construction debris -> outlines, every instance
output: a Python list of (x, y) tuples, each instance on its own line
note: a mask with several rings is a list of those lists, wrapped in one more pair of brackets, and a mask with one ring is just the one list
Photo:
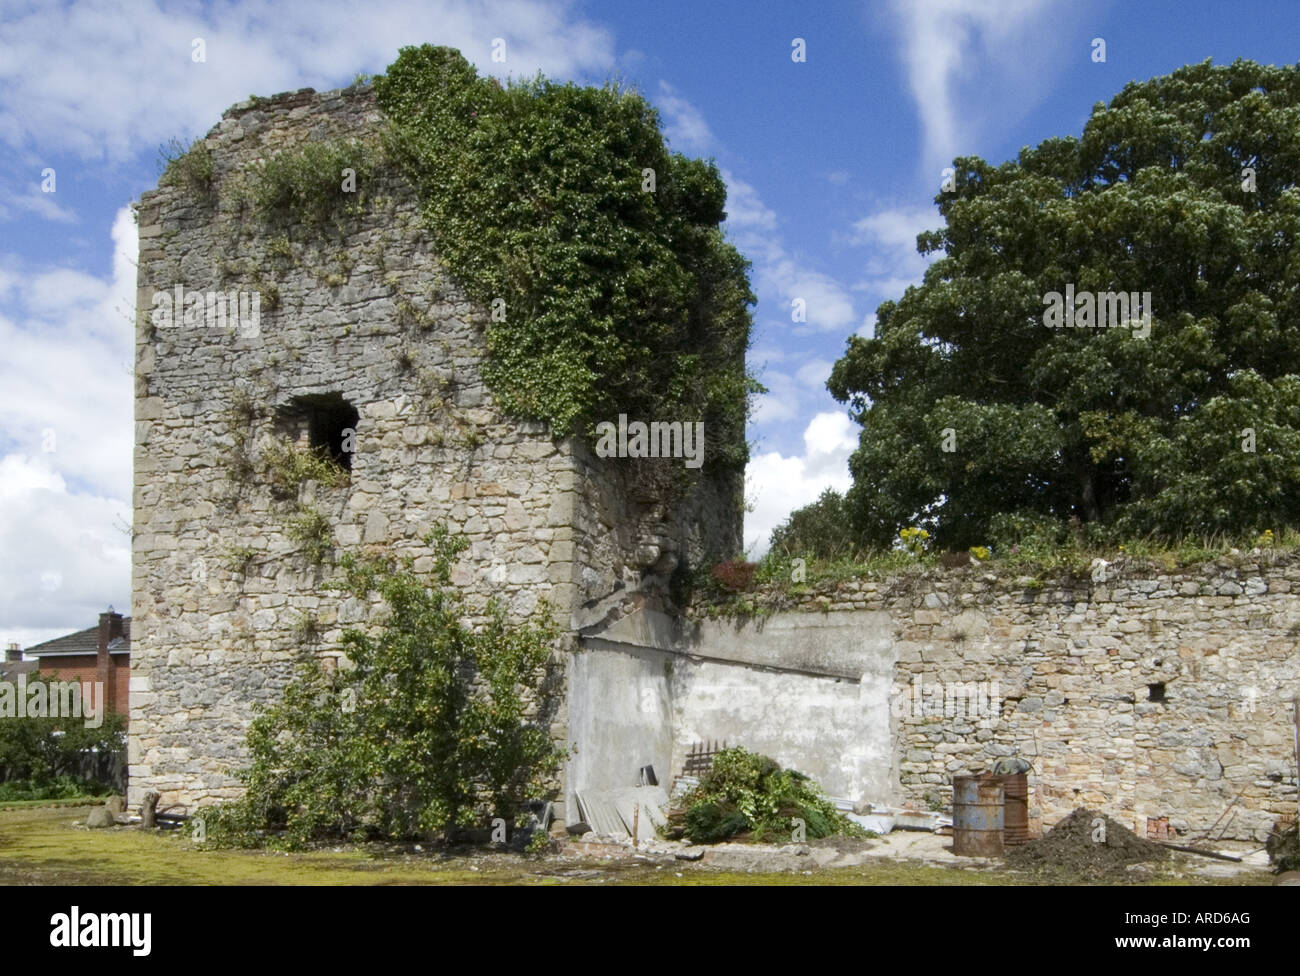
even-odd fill
[(666, 810), (669, 800), (666, 792), (661, 786), (641, 786), (616, 790), (586, 791), (575, 793), (580, 818), (600, 837), (621, 838), (634, 838), (638, 843), (654, 840), (657, 836), (656, 828), (666, 824)]

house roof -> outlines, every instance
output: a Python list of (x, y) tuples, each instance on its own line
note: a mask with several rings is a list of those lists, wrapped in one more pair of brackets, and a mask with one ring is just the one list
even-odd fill
[[(37, 658), (44, 657), (96, 654), (98, 650), (98, 625), (90, 628), (37, 644), (25, 649), (23, 653)], [(124, 617), (122, 621), (123, 633), (121, 637), (114, 638), (109, 645), (109, 653), (114, 654), (130, 654), (130, 617)]]

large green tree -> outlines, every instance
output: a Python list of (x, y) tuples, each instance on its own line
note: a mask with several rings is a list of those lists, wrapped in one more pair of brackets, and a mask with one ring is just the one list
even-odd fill
[[(1277, 68), (1244, 61), (1216, 68), (1207, 61), (1146, 82), (1129, 84), (1107, 105), (1097, 104), (1080, 138), (1052, 138), (997, 167), (974, 157), (956, 159), (954, 184), (936, 197), (945, 226), (917, 237), (920, 253), (940, 253), (920, 285), (880, 307), (874, 338), (851, 338), (827, 385), (863, 425), (848, 502), (856, 528), (870, 541), (884, 544), (906, 523), (926, 522), (942, 545), (963, 546), (986, 541), (1011, 520), (1081, 521), (1109, 534), (1174, 536), (1300, 525), (1300, 254), (1292, 251), (1300, 232), (1300, 67)], [(1081, 292), (1150, 292), (1151, 334), (1139, 328), (1051, 328), (1044, 297), (1069, 285)]]

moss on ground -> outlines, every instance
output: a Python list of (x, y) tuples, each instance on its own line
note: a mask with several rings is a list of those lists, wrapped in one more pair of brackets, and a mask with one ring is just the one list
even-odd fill
[[(535, 859), (498, 853), (440, 855), (436, 853), (409, 854), (350, 849), (289, 855), (257, 852), (201, 851), (177, 833), (148, 833), (132, 828), (90, 831), (74, 826), (74, 821), (83, 821), (91, 808), (42, 806), (0, 810), (0, 884), (137, 885), (373, 885), (474, 884), (494, 885), (631, 884), (666, 885), (1018, 885), (1035, 883), (1030, 878), (1007, 871), (936, 867), (907, 861), (885, 861), (852, 868), (790, 872), (727, 872), (687, 863), (657, 867), (643, 862), (564, 858)], [(1272, 876), (1261, 870), (1229, 881), (1169, 876), (1147, 883), (1159, 885), (1212, 884), (1271, 884)]]

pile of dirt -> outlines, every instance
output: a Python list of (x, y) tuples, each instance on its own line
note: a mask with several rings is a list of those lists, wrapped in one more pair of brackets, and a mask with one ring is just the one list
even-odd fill
[(1171, 851), (1160, 844), (1141, 838), (1125, 827), (1101, 813), (1080, 806), (1041, 838), (1009, 850), (1005, 859), (1009, 867), (1040, 874), (1067, 874), (1095, 880), (1112, 880), (1131, 876), (1127, 868), (1135, 864), (1170, 860)]

